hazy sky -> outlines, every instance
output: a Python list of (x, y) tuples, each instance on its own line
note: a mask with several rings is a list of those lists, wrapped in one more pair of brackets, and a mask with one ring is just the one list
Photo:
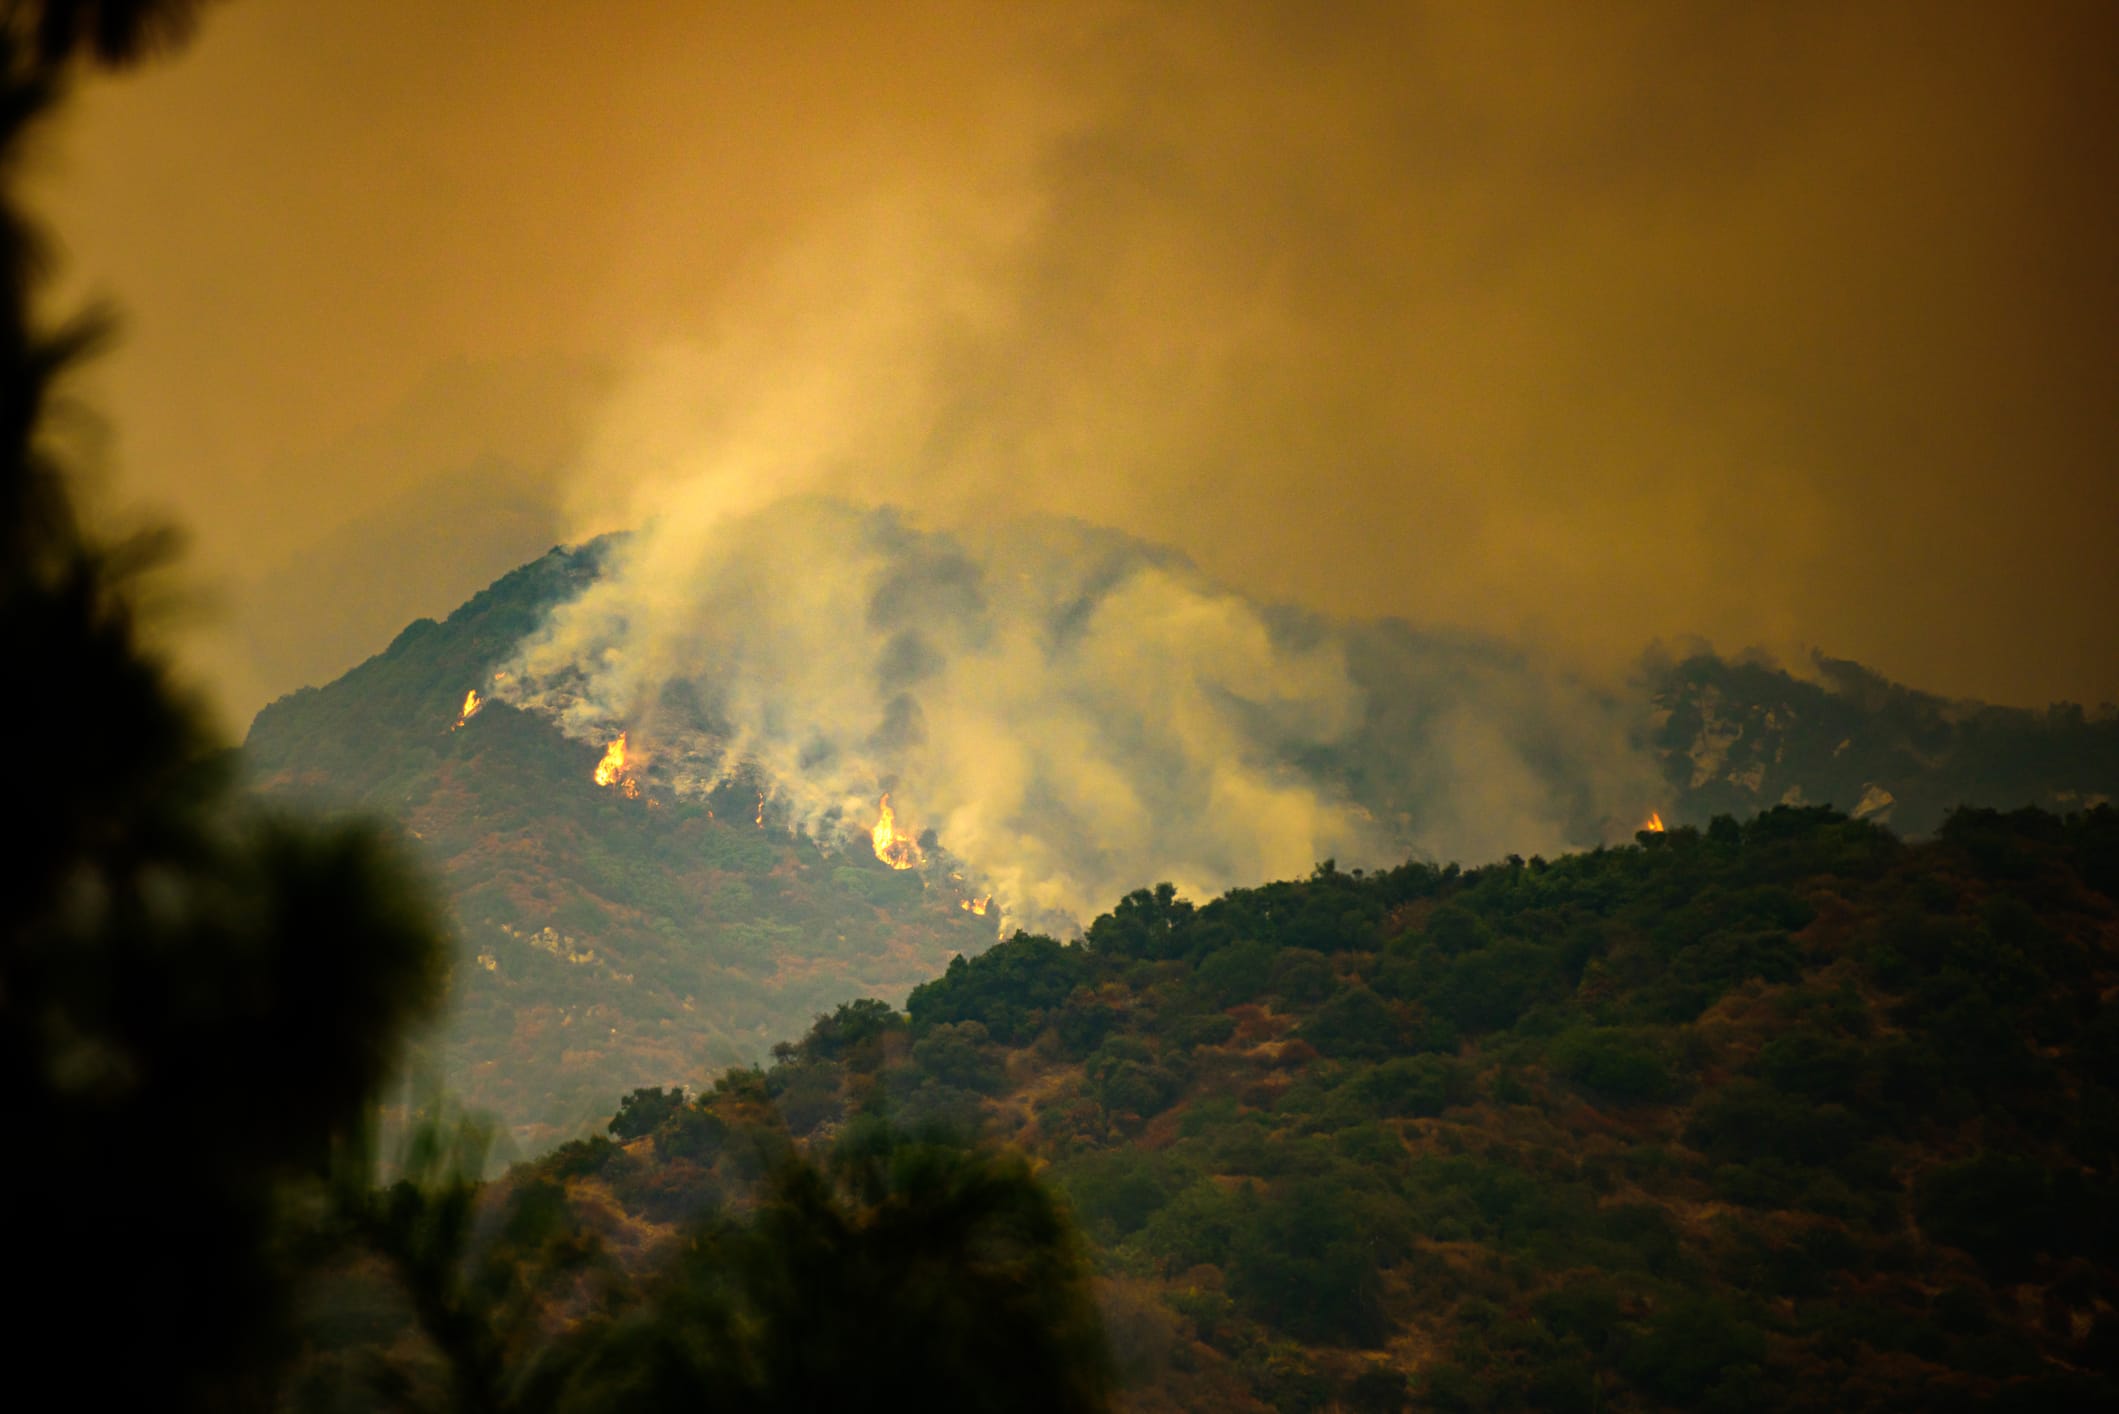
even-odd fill
[(1525, 635), (1592, 667), (1624, 665), (1656, 636), (1851, 656), (1916, 686), (2013, 702), (2119, 699), (2119, 238), (2119, 7), (2088, 5), (933, 4), (235, 0), (176, 63), (91, 88), (48, 146), (41, 178), (73, 288), (116, 298), (128, 335), (91, 383), (112, 423), (116, 498), (165, 508), (195, 532), (194, 574), (223, 594), (223, 631), (197, 651), (236, 720), (271, 695), (335, 673), (555, 539), (632, 521), (674, 496), (725, 495), (736, 509), (809, 488), (898, 502), (939, 526), (1022, 511), (1064, 512), (1179, 545), (1216, 576), (1322, 608)]

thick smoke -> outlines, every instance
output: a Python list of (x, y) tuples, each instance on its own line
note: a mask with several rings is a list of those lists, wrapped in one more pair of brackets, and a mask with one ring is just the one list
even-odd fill
[(745, 771), (767, 783), (776, 815), (825, 839), (866, 833), (887, 790), (899, 821), (963, 874), (966, 892), (994, 892), (1008, 918), (1050, 926), (1086, 920), (1131, 888), (1167, 878), (1195, 897), (1308, 870), (1328, 857), (1347, 867), (1395, 862), (1410, 853), (1470, 858), (1596, 842), (1651, 799), (1652, 774), (1618, 706), (1485, 642), (1426, 637), (1401, 624), (1336, 625), (1302, 612), (1267, 607), (1208, 579), (1180, 555), (1075, 522), (1040, 518), (956, 533), (920, 528), (902, 513), (802, 495), (735, 516), (669, 517), (614, 545), (605, 574), (522, 645), (506, 692), (584, 741), (604, 742), (623, 729), (652, 789), (698, 792)]

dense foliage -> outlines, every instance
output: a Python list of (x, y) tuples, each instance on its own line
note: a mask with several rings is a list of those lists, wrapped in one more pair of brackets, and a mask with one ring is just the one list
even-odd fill
[(731, 1071), (698, 1096), (635, 1095), (615, 1123), (633, 1142), (573, 1145), (533, 1169), (585, 1214), (615, 1209), (659, 1232), (738, 1204), (780, 1153), (840, 1144), (880, 1121), (1011, 1145), (1046, 1165), (1097, 1249), (1103, 1305), (1127, 1398), (1140, 1407), (1513, 1409), (2070, 1407), (2119, 1395), (2119, 813), (1957, 812), (1937, 840), (1914, 844), (1830, 810), (1785, 808), (1580, 855), (1465, 871), (1415, 864), (1367, 876), (1334, 869), (1193, 905), (1165, 888), (1130, 895), (1073, 946), (1020, 934), (915, 989), (903, 1017), (874, 1001), (838, 1008), (762, 1071)]

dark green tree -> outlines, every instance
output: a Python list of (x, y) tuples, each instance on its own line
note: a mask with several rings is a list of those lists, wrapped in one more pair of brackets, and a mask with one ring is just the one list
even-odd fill
[[(7, 778), (10, 860), (0, 895), (0, 1090), (21, 1149), (0, 1171), (0, 1203), (16, 1229), (15, 1270), (35, 1274), (36, 1295), (9, 1324), (21, 1350), (97, 1349), (69, 1372), (70, 1399), (101, 1407), (227, 1407), (269, 1400), (294, 1278), (285, 1220), (294, 1186), (323, 1174), (334, 1146), (358, 1129), (373, 1095), (398, 1066), (400, 1037), (439, 997), (445, 952), (435, 913), (388, 841), (364, 824), (307, 825), (261, 813), (237, 792), (227, 755), (141, 633), (142, 577), (169, 554), (166, 533), (113, 542), (90, 533), (77, 512), (54, 412), (67, 374), (103, 333), (98, 319), (47, 328), (33, 316), (40, 242), (8, 185), (0, 202), (0, 654), (20, 675), (0, 697), (0, 738), (20, 745)], [(201, 6), (186, 0), (14, 0), (0, 9), (0, 179), (16, 174), (33, 131), (84, 69), (133, 61), (183, 36)]]
[(949, 1409), (975, 1411), (1077, 1411), (1103, 1408), (1111, 1380), (1085, 1262), (1063, 1213), (1019, 1158), (937, 1144), (906, 1142), (878, 1126), (854, 1130), (824, 1166), (796, 1160), (774, 1175), (749, 1222), (717, 1221), (694, 1233), (640, 1309), (588, 1335), (586, 1356), (566, 1379), (558, 1407), (567, 1410), (645, 1411), (687, 1407), (740, 1411)]
[(685, 1097), (682, 1087), (645, 1087), (634, 1090), (621, 1100), (619, 1109), (607, 1126), (612, 1137), (621, 1141), (630, 1141), (650, 1135), (665, 1121), (684, 1107)]

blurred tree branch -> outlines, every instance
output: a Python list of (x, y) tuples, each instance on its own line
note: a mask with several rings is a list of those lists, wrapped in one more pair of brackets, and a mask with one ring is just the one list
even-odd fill
[(105, 544), (83, 527), (51, 421), (66, 374), (101, 342), (108, 323), (95, 315), (39, 328), (33, 298), (45, 272), (35, 228), (15, 193), (25, 144), (83, 69), (127, 65), (180, 44), (204, 7), (192, 0), (9, 0), (0, 11), (0, 655), (11, 667), (0, 727), (15, 763), (6, 784), (13, 847), (0, 898), (0, 1077), (18, 1145), (0, 1172), (0, 1202), (25, 1236), (18, 1266), (39, 1288), (10, 1331), (23, 1349), (99, 1348), (72, 1376), (76, 1400), (183, 1408), (270, 1405), (298, 1275), (284, 1228), (291, 1184), (318, 1177), (397, 1065), (405, 1030), (439, 1003), (446, 953), (438, 913), (393, 844), (369, 824), (308, 824), (269, 815), (240, 793), (228, 756), (137, 629), (139, 573), (171, 553), (166, 532)]

